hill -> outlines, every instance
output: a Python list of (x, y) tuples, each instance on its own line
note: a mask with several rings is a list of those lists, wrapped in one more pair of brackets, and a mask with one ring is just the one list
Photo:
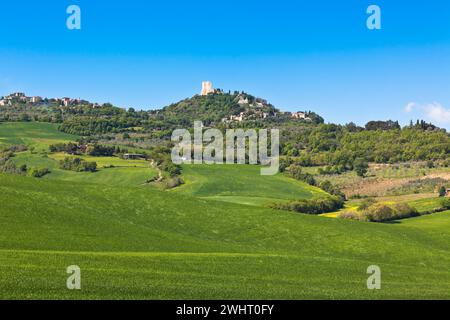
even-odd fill
[(233, 94), (220, 92), (206, 95), (197, 95), (192, 97), (170, 105), (157, 112), (158, 118), (168, 123), (176, 123), (180, 125), (191, 126), (194, 121), (201, 121), (206, 125), (217, 125), (234, 116), (242, 116), (241, 120), (262, 119), (272, 117), (281, 112), (264, 100), (245, 93), (234, 92)]
[(24, 123), (0, 123), (0, 146), (21, 145), (26, 145), (28, 150), (16, 153), (12, 159), (17, 166), (26, 165), (30, 170), (35, 169), (48, 168), (51, 172), (43, 178), (46, 179), (56, 179), (70, 181), (83, 181), (87, 183), (96, 183), (129, 186), (136, 186), (144, 184), (150, 178), (156, 176), (157, 172), (148, 161), (124, 160), (117, 157), (80, 157), (88, 161), (95, 161), (98, 165), (98, 172), (94, 173), (82, 172), (73, 172), (59, 169), (59, 161), (68, 156), (60, 153), (53, 154), (49, 154), (49, 146), (55, 144), (72, 142), (80, 138), (77, 136), (59, 132), (56, 124), (32, 122), (26, 122)]
[(273, 176), (261, 176), (259, 166), (243, 165), (183, 165), (182, 177), (186, 184), (179, 187), (170, 192), (185, 194), (206, 199), (211, 199), (229, 202), (253, 205), (264, 206), (276, 202), (291, 200), (319, 198), (328, 195), (320, 189), (280, 174)]
[[(102, 186), (54, 180), (38, 180), (26, 177), (0, 175), (0, 191), (2, 232), (0, 236), (0, 298), (55, 298), (106, 299), (127, 298), (184, 299), (221, 298), (235, 299), (364, 298), (448, 298), (450, 275), (447, 267), (450, 261), (449, 235), (446, 231), (450, 225), (450, 212), (415, 219), (397, 224), (381, 224), (359, 223), (232, 204), (212, 201), (148, 189)], [(66, 266), (78, 264), (82, 271), (82, 291), (70, 291), (65, 288)], [(370, 291), (366, 289), (367, 267), (373, 264), (379, 265), (383, 271), (382, 290)]]
[[(53, 123), (0, 123), (2, 145), (23, 144), (33, 148), (16, 153), (11, 159), (18, 165), (25, 164), (31, 167), (48, 167), (51, 172), (40, 179), (25, 176), (0, 174), (0, 222), (2, 226), (0, 237), (0, 298), (67, 299), (117, 299), (121, 298), (190, 299), (214, 298), (218, 299), (383, 298), (447, 298), (449, 289), (450, 235), (447, 231), (450, 224), (450, 211), (386, 224), (364, 223), (301, 214), (267, 208), (267, 203), (321, 197), (325, 192), (282, 174), (274, 176), (260, 176), (258, 166), (238, 165), (183, 165), (181, 175), (186, 184), (169, 191), (162, 191), (143, 184), (148, 177), (158, 175), (146, 160), (126, 160), (115, 157), (79, 155), (84, 159), (98, 162), (98, 172), (76, 172), (59, 169), (58, 161), (68, 155), (48, 152), (50, 144), (73, 141), (79, 137), (59, 132)], [(65, 289), (66, 267), (75, 264), (82, 268), (82, 291), (74, 292)], [(374, 264), (382, 268), (382, 290), (374, 292), (366, 289), (367, 267)], [(429, 208), (429, 199), (417, 200), (416, 206)]]
[(73, 141), (79, 138), (78, 136), (64, 133), (59, 131), (57, 124), (37, 122), (0, 122), (0, 145), (12, 145), (25, 144), (41, 150), (43, 149), (47, 150), (50, 144)]

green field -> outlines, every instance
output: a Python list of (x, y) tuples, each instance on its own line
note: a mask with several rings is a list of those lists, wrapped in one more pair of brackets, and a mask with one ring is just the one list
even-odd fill
[(84, 172), (78, 173), (59, 169), (59, 161), (67, 157), (74, 157), (61, 153), (49, 153), (49, 145), (59, 143), (65, 143), (76, 140), (79, 137), (59, 132), (56, 125), (45, 123), (0, 123), (0, 141), (3, 145), (24, 144), (31, 148), (27, 151), (17, 153), (12, 160), (18, 165), (26, 164), (29, 168), (34, 169), (49, 168), (51, 172), (42, 179), (55, 179), (69, 181), (76, 181), (89, 183), (128, 186), (140, 186), (157, 174), (156, 170), (150, 166), (150, 162), (142, 160), (126, 160), (115, 157), (99, 157), (79, 156), (87, 161), (93, 161), (97, 163), (99, 170), (95, 173), (88, 173)]
[[(449, 242), (450, 212), (412, 219), (396, 224), (363, 223), (290, 213), (228, 203), (221, 203), (145, 188), (100, 187), (88, 184), (2, 175), (0, 179), (0, 200), (2, 204), (0, 246), (0, 298), (220, 298), (253, 299), (262, 298), (405, 298), (450, 298)], [(82, 268), (83, 289), (75, 292), (65, 289), (66, 267), (74, 263)], [(383, 273), (383, 290), (371, 291), (366, 289), (366, 267), (373, 264), (379, 265)]]
[(118, 167), (123, 167), (134, 168), (132, 167), (148, 168), (150, 165), (149, 161), (143, 160), (127, 160), (116, 157), (109, 157), (101, 156), (97, 157), (91, 156), (74, 156), (65, 154), (65, 153), (60, 152), (49, 155), (49, 157), (57, 161), (62, 160), (67, 157), (72, 158), (81, 158), (86, 161), (96, 162), (98, 168), (111, 167), (111, 166)]
[[(42, 124), (17, 124), (23, 129), (8, 134), (7, 124), (0, 124), (0, 140), (10, 143), (38, 143), (27, 136), (32, 132), (40, 132), (40, 152), (26, 151), (15, 156), (14, 161), (51, 169), (51, 173), (41, 179), (0, 173), (0, 299), (321, 299), (450, 299), (450, 211), (388, 223), (367, 223), (273, 210), (265, 207), (269, 202), (323, 196), (322, 191), (281, 175), (271, 177), (259, 175), (259, 168), (255, 166), (183, 166), (184, 185), (169, 191), (162, 191), (143, 184), (148, 176), (156, 174), (155, 170), (137, 162), (135, 167), (116, 158), (99, 159), (99, 163), (106, 165), (116, 160), (117, 168), (101, 168), (97, 173), (81, 173), (59, 170), (57, 159), (44, 153), (50, 141), (73, 139), (57, 132), (55, 127)], [(71, 265), (81, 266), (82, 289), (73, 291), (66, 289), (66, 268)], [(382, 271), (382, 290), (368, 290), (366, 286), (369, 265), (378, 265)], [(427, 209), (437, 205), (434, 199), (417, 199), (412, 202), (416, 207)]]
[(63, 133), (57, 130), (57, 124), (31, 122), (27, 123), (14, 123), (0, 123), (0, 145), (25, 144), (33, 147), (39, 150), (48, 150), (48, 146), (51, 144), (73, 141), (79, 137), (72, 135)]
[(266, 205), (275, 202), (280, 202), (288, 200), (316, 198), (327, 195), (322, 190), (280, 174), (273, 176), (260, 176), (260, 166), (243, 165), (184, 165), (182, 178), (185, 180), (186, 184), (171, 191), (175, 193), (181, 193), (206, 199), (237, 203), (251, 205)]

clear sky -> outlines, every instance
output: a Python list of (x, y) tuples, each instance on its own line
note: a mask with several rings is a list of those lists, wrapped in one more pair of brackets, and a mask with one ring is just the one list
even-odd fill
[[(227, 90), (242, 90), (263, 98), (285, 111), (314, 110), (330, 122), (346, 123), (352, 121), (361, 124), (374, 119), (392, 119), (407, 123), (410, 119), (423, 118), (445, 127), (450, 128), (450, 0), (345, 0), (323, 1), (279, 0), (275, 1), (247, 0), (208, 1), (200, 0), (145, 1), (133, 0), (56, 0), (30, 1), (17, 0), (0, 2), (0, 96), (16, 91), (49, 97), (79, 97), (98, 102), (110, 102), (118, 106), (148, 109), (161, 107), (198, 93), (203, 80), (213, 81), (214, 86)], [(66, 26), (66, 8), (73, 3), (81, 7), (81, 30), (68, 30)], [(376, 3), (381, 9), (382, 30), (370, 30), (366, 27), (367, 7)]]

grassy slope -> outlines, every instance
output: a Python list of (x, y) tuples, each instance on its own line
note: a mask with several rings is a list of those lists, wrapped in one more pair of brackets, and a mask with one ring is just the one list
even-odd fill
[(58, 131), (56, 124), (31, 122), (27, 123), (13, 122), (15, 123), (0, 123), (0, 144), (26, 144), (34, 147), (38, 150), (48, 150), (48, 145), (60, 142), (75, 141), (79, 137), (72, 135), (63, 133)]
[(265, 205), (273, 202), (300, 199), (306, 199), (324, 196), (326, 193), (319, 189), (280, 174), (275, 176), (260, 176), (260, 166), (225, 165), (184, 165), (182, 178), (186, 181), (186, 184), (172, 191), (198, 197), (236, 203), (255, 205)]
[[(394, 224), (362, 223), (282, 212), (228, 203), (218, 206), (213, 202), (145, 188), (121, 188), (10, 176), (0, 176), (1, 225), (0, 244), (0, 298), (352, 298), (448, 298), (450, 287), (450, 257), (449, 212)], [(66, 266), (76, 264), (82, 268), (83, 290), (76, 293), (65, 289)], [(380, 265), (383, 273), (383, 289), (376, 292), (365, 289), (366, 267), (372, 264)], [(433, 224), (432, 219), (438, 219), (440, 224)], [(424, 229), (420, 221), (426, 221)]]
[[(238, 204), (262, 205), (273, 201), (320, 196), (320, 191), (282, 176), (266, 178), (260, 176), (256, 166), (185, 166), (184, 174), (187, 184), (168, 193), (137, 186), (151, 169), (122, 167), (101, 170), (95, 174), (60, 171), (54, 159), (42, 157), (41, 151), (47, 150), (49, 144), (76, 138), (56, 132), (54, 125), (29, 123), (0, 124), (0, 141), (7, 143), (27, 143), (37, 147), (37, 153), (24, 152), (18, 155), (14, 160), (52, 168), (52, 173), (43, 179), (0, 175), (0, 298), (291, 298), (448, 298), (450, 290), (450, 244), (450, 212), (412, 219), (390, 224), (372, 224), (294, 214)], [(65, 268), (73, 264), (81, 265), (83, 290), (75, 292), (65, 289)], [(366, 267), (372, 264), (380, 265), (383, 276), (382, 290), (373, 292), (366, 289)], [(102, 159), (101, 165), (119, 159)], [(213, 200), (226, 200), (219, 204)]]
[[(88, 161), (95, 161), (98, 165), (99, 171), (95, 173), (78, 173), (59, 169), (58, 161), (65, 157), (60, 153), (46, 155), (45, 153), (49, 151), (49, 145), (57, 143), (65, 143), (76, 140), (77, 136), (66, 134), (58, 131), (56, 124), (29, 122), (31, 123), (0, 123), (0, 144), (10, 145), (11, 144), (25, 144), (34, 148), (33, 152), (29, 151), (17, 153), (13, 160), (17, 165), (26, 164), (30, 168), (49, 168), (52, 172), (43, 179), (56, 179), (70, 181), (78, 181), (83, 182), (127, 186), (137, 186), (143, 184), (148, 179), (155, 176), (157, 174), (156, 170), (150, 167), (149, 162), (132, 160), (125, 160), (114, 157), (81, 157)], [(103, 169), (103, 167), (113, 165), (114, 168)]]

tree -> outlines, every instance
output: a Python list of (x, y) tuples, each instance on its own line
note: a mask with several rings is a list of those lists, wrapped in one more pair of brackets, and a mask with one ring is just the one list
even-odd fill
[(368, 162), (366, 161), (362, 158), (357, 158), (354, 162), (353, 167), (354, 165), (354, 169), (358, 176), (363, 177), (365, 176), (368, 170), (369, 166), (368, 167)]
[(444, 197), (446, 194), (446, 187), (442, 186), (439, 188), (439, 197)]

